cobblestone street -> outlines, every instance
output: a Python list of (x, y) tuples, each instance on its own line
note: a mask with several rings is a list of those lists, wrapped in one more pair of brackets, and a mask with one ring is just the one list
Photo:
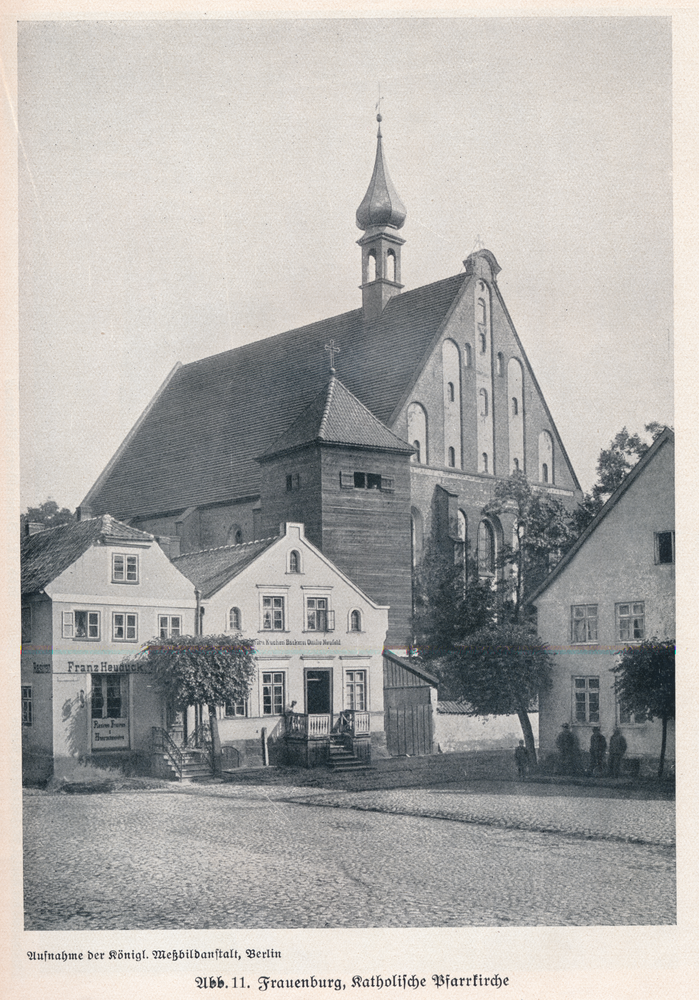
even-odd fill
[[(99, 795), (28, 795), (25, 799), (25, 925), (27, 929), (244, 928), (659, 924), (675, 921), (674, 849), (671, 845), (675, 803), (546, 798), (545, 829), (564, 832), (540, 832), (536, 827), (536, 810), (532, 798), (403, 790), (380, 793), (309, 792), (307, 788), (272, 788), (211, 785)], [(652, 816), (639, 843), (627, 842), (628, 825), (638, 824), (643, 813)], [(440, 800), (443, 813), (435, 812), (434, 800)]]

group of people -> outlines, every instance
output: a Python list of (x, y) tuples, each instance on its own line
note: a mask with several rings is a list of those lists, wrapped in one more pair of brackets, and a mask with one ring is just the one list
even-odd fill
[[(619, 777), (623, 760), (627, 749), (627, 742), (617, 725), (614, 730), (607, 746), (607, 741), (599, 726), (594, 726), (591, 734), (589, 751), (590, 761), (590, 773), (594, 776), (600, 776), (608, 773), (612, 777)], [(572, 730), (569, 723), (563, 723), (556, 740), (556, 745), (562, 774), (574, 774), (580, 772), (580, 752), (576, 735)]]
[[(612, 777), (620, 777), (622, 761), (626, 753), (627, 743), (619, 728), (615, 727), (607, 747), (607, 741), (599, 726), (595, 726), (591, 735), (589, 751), (590, 763), (589, 773), (594, 776), (601, 776), (607, 774)], [(563, 775), (573, 775), (583, 772), (580, 750), (577, 738), (569, 723), (563, 723), (556, 740), (556, 746), (558, 757), (558, 772)], [(529, 771), (529, 757), (524, 741), (520, 740), (514, 754), (519, 780), (524, 779)]]

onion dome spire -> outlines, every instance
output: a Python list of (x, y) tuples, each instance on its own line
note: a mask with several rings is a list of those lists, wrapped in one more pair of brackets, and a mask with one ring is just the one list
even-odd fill
[(374, 227), (390, 227), (397, 230), (403, 226), (407, 213), (405, 207), (398, 195), (389, 176), (382, 147), (381, 114), (377, 114), (378, 129), (377, 134), (377, 149), (374, 169), (368, 189), (356, 213), (357, 227), (365, 231)]

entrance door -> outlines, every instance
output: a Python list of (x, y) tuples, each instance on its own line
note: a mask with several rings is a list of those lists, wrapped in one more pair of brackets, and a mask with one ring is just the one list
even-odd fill
[(319, 714), (329, 714), (331, 710), (331, 670), (306, 670), (306, 711), (308, 715)]

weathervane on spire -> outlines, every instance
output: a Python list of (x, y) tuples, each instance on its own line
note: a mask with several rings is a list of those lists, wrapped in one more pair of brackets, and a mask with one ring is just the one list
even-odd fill
[(330, 358), (330, 373), (334, 375), (335, 374), (334, 361), (334, 355), (340, 353), (340, 348), (335, 346), (334, 339), (331, 339), (328, 344), (325, 345), (324, 350), (329, 354)]

